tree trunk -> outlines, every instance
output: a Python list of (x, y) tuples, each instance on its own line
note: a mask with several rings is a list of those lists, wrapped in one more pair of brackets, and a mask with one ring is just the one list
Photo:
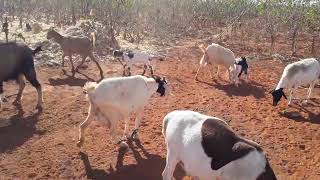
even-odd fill
[(315, 49), (315, 45), (317, 36), (317, 32), (315, 31), (313, 31), (312, 36), (311, 52), (311, 53), (314, 57), (316, 54)]
[(297, 40), (298, 30), (298, 26), (296, 26), (293, 31), (292, 38), (292, 42), (291, 46), (292, 56), (296, 56), (297, 54)]

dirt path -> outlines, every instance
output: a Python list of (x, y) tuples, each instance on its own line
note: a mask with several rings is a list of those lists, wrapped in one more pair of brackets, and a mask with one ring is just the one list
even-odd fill
[[(13, 123), (10, 127), (0, 128), (0, 179), (23, 178), (21, 179), (33, 178), (42, 179), (46, 178), (73, 179), (89, 178), (98, 179), (137, 179), (154, 180), (161, 179), (161, 174), (165, 164), (165, 146), (161, 131), (162, 118), (170, 111), (178, 109), (189, 109), (224, 118), (240, 134), (262, 144), (279, 179), (320, 179), (320, 108), (319, 87), (316, 88), (315, 95), (318, 99), (313, 99), (309, 105), (302, 107), (297, 103), (286, 111), (293, 112), (299, 112), (300, 116), (293, 118), (282, 116), (280, 112), (286, 107), (286, 102), (282, 102), (277, 108), (271, 106), (271, 97), (268, 93), (276, 84), (282, 72), (283, 65), (272, 60), (252, 62), (251, 80), (250, 84), (243, 83), (238, 89), (223, 79), (211, 80), (206, 67), (199, 76), (200, 82), (193, 81), (201, 54), (199, 49), (190, 44), (184, 46), (178, 46), (170, 51), (169, 58), (157, 64), (157, 73), (166, 76), (175, 95), (166, 98), (162, 98), (155, 94), (146, 108), (141, 127), (141, 144), (137, 143), (130, 144), (130, 150), (126, 153), (119, 153), (116, 145), (111, 144), (109, 132), (105, 127), (97, 123), (93, 123), (86, 132), (86, 139), (82, 154), (76, 146), (78, 134), (78, 125), (86, 118), (88, 105), (81, 88), (87, 80), (83, 75), (77, 74), (75, 78), (63, 75), (60, 68), (42, 68), (38, 70), (40, 80), (43, 84), (45, 106), (42, 114), (34, 113), (36, 92), (28, 83), (22, 105), (23, 113), (8, 102), (0, 113), (0, 119), (10, 119)], [(106, 77), (121, 75), (120, 65), (105, 63), (103, 67)], [(16, 85), (10, 83), (5, 85), (5, 91), (10, 103), (14, 100), (17, 89)], [(94, 64), (90, 63), (88, 68), (80, 70), (88, 76), (98, 78), (98, 72)], [(305, 97), (306, 89), (299, 89), (299, 95)], [(176, 175), (181, 179), (182, 171), (178, 169)], [(237, 54), (246, 53), (236, 51)]]

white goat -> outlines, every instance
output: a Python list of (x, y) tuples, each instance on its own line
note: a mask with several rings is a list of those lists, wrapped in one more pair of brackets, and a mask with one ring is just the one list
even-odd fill
[(201, 180), (211, 180), (215, 179), (232, 180), (246, 180), (263, 179), (274, 180), (276, 177), (263, 152), (259, 145), (254, 142), (243, 138), (239, 136), (228, 126), (226, 122), (218, 118), (205, 115), (191, 111), (173, 111), (166, 115), (164, 119), (162, 132), (165, 137), (167, 148), (166, 166), (162, 174), (164, 180), (171, 180), (177, 163), (182, 161), (184, 169), (187, 174)]
[(162, 60), (162, 58), (149, 54), (145, 52), (125, 52), (120, 50), (117, 50), (113, 51), (113, 56), (118, 58), (120, 57), (125, 62), (123, 63), (120, 61), (124, 68), (123, 73), (124, 77), (127, 73), (130, 77), (131, 73), (130, 71), (132, 67), (132, 65), (143, 64), (144, 66), (144, 67), (142, 75), (144, 75), (147, 69), (149, 68), (151, 72), (151, 76), (153, 73), (153, 68), (151, 62), (156, 59)]
[[(200, 61), (200, 65), (197, 71), (195, 78), (196, 80), (201, 68), (207, 65), (208, 63), (212, 65), (212, 66), (217, 65), (217, 75), (219, 78), (219, 66), (221, 65), (227, 68), (229, 76), (229, 80), (235, 82), (237, 78), (239, 77), (233, 77), (236, 78), (236, 79), (232, 79), (232, 73), (233, 75), (235, 68), (234, 70), (235, 57), (234, 53), (229, 49), (214, 43), (213, 43), (206, 48), (202, 47), (204, 46), (199, 46), (199, 48), (203, 51), (203, 55)], [(213, 79), (213, 75), (211, 70), (211, 76)]]
[(137, 114), (135, 121), (135, 129), (130, 137), (138, 138), (138, 131), (143, 113), (143, 109), (153, 93), (158, 92), (163, 97), (166, 93), (166, 80), (155, 76), (152, 78), (136, 75), (137, 76), (125, 77), (118, 77), (105, 79), (98, 83), (90, 82), (85, 85), (84, 89), (86, 92), (90, 103), (88, 116), (84, 122), (80, 124), (79, 133), (79, 139), (78, 146), (82, 146), (84, 139), (84, 131), (96, 115), (98, 120), (105, 123), (109, 126), (113, 140), (118, 143), (121, 142), (121, 147), (127, 147), (127, 144), (118, 138), (116, 128), (119, 120), (125, 120), (125, 124), (124, 135), (128, 135), (128, 131), (130, 116), (133, 112)]
[(306, 102), (311, 97), (313, 88), (319, 79), (320, 75), (320, 62), (314, 58), (307, 58), (309, 59), (304, 59), (287, 65), (284, 69), (282, 76), (276, 87), (271, 93), (273, 97), (273, 105), (276, 106), (280, 100), (283, 95), (286, 100), (287, 98), (283, 91), (284, 88), (288, 88), (290, 92), (288, 105), (292, 104), (291, 103), (293, 91), (296, 90), (300, 86), (309, 84), (310, 86), (308, 91), (307, 96)]

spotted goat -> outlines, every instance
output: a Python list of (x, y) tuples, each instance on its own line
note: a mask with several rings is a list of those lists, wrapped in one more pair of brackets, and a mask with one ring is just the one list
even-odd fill
[(162, 132), (165, 138), (167, 148), (166, 165), (162, 175), (164, 180), (171, 180), (177, 163), (182, 162), (185, 172), (196, 179), (207, 180), (217, 179), (230, 180), (276, 180), (276, 177), (263, 151), (259, 145), (238, 135), (228, 126), (226, 122), (218, 118), (201, 114), (193, 111), (173, 111), (166, 115), (164, 119)]

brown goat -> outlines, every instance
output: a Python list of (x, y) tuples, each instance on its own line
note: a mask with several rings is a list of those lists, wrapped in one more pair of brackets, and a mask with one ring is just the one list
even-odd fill
[[(103, 73), (101, 67), (93, 55), (93, 48), (95, 44), (95, 41), (96, 37), (95, 33), (91, 33), (92, 37), (92, 40), (85, 36), (64, 36), (55, 31), (53, 28), (50, 28), (47, 34), (47, 39), (52, 39), (56, 42), (61, 46), (63, 52), (62, 59), (62, 65), (64, 68), (64, 60), (65, 56), (69, 56), (70, 61), (72, 68), (72, 76), (74, 76), (75, 72), (77, 72), (79, 67), (84, 63), (86, 58), (88, 57), (95, 62), (95, 63), (99, 69), (101, 78), (102, 79), (104, 78)], [(80, 64), (79, 64), (75, 69), (73, 64), (72, 57), (73, 54), (78, 54), (82, 56), (82, 60)]]

